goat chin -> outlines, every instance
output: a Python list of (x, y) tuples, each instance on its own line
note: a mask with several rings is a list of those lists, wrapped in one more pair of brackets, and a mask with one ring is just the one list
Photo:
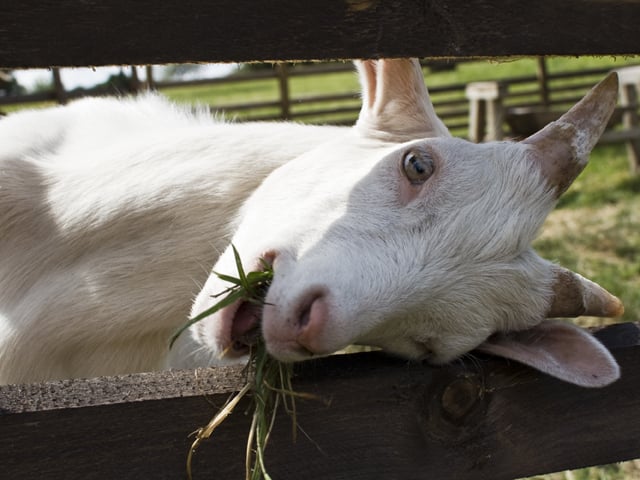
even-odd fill
[[(553, 311), (566, 316), (620, 314), (622, 304), (598, 286), (539, 257), (529, 246), (560, 195), (580, 172), (616, 104), (616, 77), (608, 77), (557, 122), (521, 143), (500, 142), (477, 145), (452, 137), (435, 113), (417, 60), (401, 59), (358, 62), (364, 104), (354, 128), (274, 123), (233, 124), (182, 110), (153, 95), (123, 100), (85, 100), (60, 108), (15, 114), (0, 122), (0, 382), (6, 383), (240, 362), (243, 354), (222, 355), (240, 334), (258, 323), (241, 316), (242, 306), (230, 306), (190, 327), (169, 352), (168, 339), (188, 318), (207, 310), (230, 284), (216, 274), (238, 275), (232, 244), (240, 253), (245, 271), (251, 271), (266, 256), (275, 270), (260, 323), (267, 347), (275, 357), (295, 361), (332, 352), (355, 342), (378, 345), (402, 355), (442, 361), (460, 356), (500, 332), (526, 331), (542, 325), (551, 345), (564, 335), (568, 346), (578, 352), (553, 369), (540, 360), (548, 350), (527, 345), (527, 355), (515, 353), (528, 337), (513, 335), (493, 349), (578, 385), (600, 386), (617, 379), (613, 361), (592, 338), (543, 320)], [(599, 381), (589, 383), (585, 358), (592, 358)], [(596, 293), (588, 307), (577, 301), (586, 290)]]

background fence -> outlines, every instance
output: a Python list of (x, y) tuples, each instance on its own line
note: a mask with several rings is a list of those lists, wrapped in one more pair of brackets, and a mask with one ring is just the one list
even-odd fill
[[(130, 75), (113, 87), (104, 86), (89, 90), (79, 89), (67, 92), (62, 82), (59, 69), (52, 69), (52, 90), (25, 95), (0, 96), (0, 112), (3, 106), (47, 102), (63, 103), (82, 96), (136, 93), (151, 88), (163, 91), (179, 88), (191, 87), (235, 85), (269, 81), (277, 85), (277, 98), (267, 101), (246, 101), (235, 103), (220, 103), (209, 105), (212, 111), (221, 112), (232, 118), (251, 121), (262, 120), (292, 120), (304, 122), (344, 125), (352, 124), (357, 117), (360, 106), (359, 92), (347, 86), (343, 91), (328, 95), (320, 95), (310, 91), (298, 96), (291, 94), (290, 81), (296, 77), (322, 76), (353, 71), (351, 63), (339, 62), (305, 65), (278, 63), (271, 68), (245, 71), (225, 77), (183, 81), (155, 81), (153, 75), (153, 66), (146, 67), (146, 80), (140, 81), (136, 68), (130, 68)], [(596, 68), (557, 72), (549, 72), (544, 57), (538, 57), (538, 74), (499, 79), (505, 90), (504, 106), (508, 113), (507, 118), (518, 134), (528, 127), (523, 122), (531, 122), (527, 115), (532, 111), (550, 110), (556, 112), (564, 111), (575, 103), (611, 69), (605, 68)], [(454, 134), (461, 136), (469, 136), (469, 101), (465, 93), (468, 83), (454, 83), (429, 88), (436, 111)], [(424, 72), (456, 67), (456, 61), (423, 61)], [(476, 80), (493, 80), (489, 78), (480, 78)]]

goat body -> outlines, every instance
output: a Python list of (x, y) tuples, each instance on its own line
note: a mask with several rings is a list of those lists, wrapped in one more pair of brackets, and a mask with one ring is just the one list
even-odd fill
[[(0, 121), (0, 383), (19, 382), (242, 361), (248, 349), (237, 340), (259, 321), (268, 350), (279, 359), (294, 361), (330, 353), (352, 343), (374, 344), (403, 356), (443, 363), (476, 348), (513, 358), (579, 385), (604, 386), (620, 375), (611, 354), (581, 329), (545, 318), (621, 314), (622, 304), (600, 287), (539, 257), (529, 246), (559, 196), (582, 170), (614, 107), (617, 88), (614, 76), (604, 81), (565, 116), (523, 142), (476, 144), (452, 138), (433, 110), (418, 62), (404, 59), (358, 62), (363, 92), (363, 108), (355, 128), (305, 126), (287, 123), (231, 124), (184, 112), (152, 96), (137, 100), (87, 100), (48, 111), (22, 113)], [(229, 285), (209, 271), (237, 274), (230, 243), (239, 249), (246, 271), (261, 267), (261, 258), (273, 264), (275, 273), (261, 320), (240, 301), (191, 327), (169, 353), (167, 339), (189, 317), (210, 308), (214, 296)]]
[(154, 96), (124, 101), (102, 99), (82, 100), (68, 107), (17, 114), (0, 122), (0, 365), (0, 383), (17, 382), (153, 370), (164, 366), (169, 337), (188, 317), (191, 304), (221, 251), (228, 245), (240, 206), (272, 170), (316, 145), (346, 133), (345, 129), (274, 123), (242, 125), (214, 121), (202, 115), (191, 115)]

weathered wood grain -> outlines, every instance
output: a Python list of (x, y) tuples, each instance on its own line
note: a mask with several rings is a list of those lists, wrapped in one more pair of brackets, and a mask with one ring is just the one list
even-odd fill
[(169, 371), (83, 379), (64, 380), (38, 384), (14, 385), (0, 385), (0, 414), (32, 412), (135, 402), (171, 398), (177, 398), (229, 393), (237, 391), (246, 377), (241, 368), (229, 367), (219, 367), (215, 369), (200, 369), (184, 371)]
[[(372, 353), (332, 357), (299, 365), (294, 388), (331, 399), (330, 406), (314, 401), (299, 402), (298, 422), (301, 429), (296, 443), (291, 442), (290, 421), (284, 414), (277, 420), (277, 431), (267, 452), (268, 467), (275, 479), (323, 478), (340, 479), (505, 479), (639, 457), (640, 391), (640, 329), (635, 324), (619, 324), (597, 332), (622, 365), (623, 379), (604, 389), (584, 389), (561, 382), (517, 364), (482, 356), (439, 369)], [(0, 462), (5, 478), (94, 479), (182, 478), (190, 433), (206, 423), (232, 390), (240, 388), (242, 372), (229, 368), (189, 372), (168, 372), (103, 379), (79, 380), (21, 387), (0, 387)], [(244, 401), (196, 454), (194, 468), (196, 478), (242, 478), (249, 418), (245, 413), (248, 403)]]
[(262, 2), (247, 0), (192, 0), (188, 2), (159, 2), (150, 0), (22, 0), (3, 4), (0, 26), (0, 66), (9, 68), (119, 64), (153, 64), (177, 62), (208, 62), (362, 58), (408, 56), (431, 57), (610, 54), (640, 54), (640, 2), (624, 0), (540, 0), (533, 2), (526, 0), (395, 0), (273, 0)]

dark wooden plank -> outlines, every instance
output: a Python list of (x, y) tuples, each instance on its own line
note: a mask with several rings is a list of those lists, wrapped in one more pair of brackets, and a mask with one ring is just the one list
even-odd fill
[[(611, 349), (622, 366), (623, 379), (605, 389), (585, 389), (565, 384), (512, 362), (480, 356), (470, 361), (439, 368), (393, 359), (377, 353), (337, 356), (300, 364), (294, 388), (332, 399), (329, 406), (311, 400), (299, 404), (298, 423), (304, 430), (294, 445), (291, 439), (289, 419), (283, 414), (277, 421), (276, 433), (266, 455), (273, 478), (281, 479), (407, 479), (444, 478), (497, 480), (640, 457), (640, 439), (636, 433), (640, 418), (640, 329), (633, 324), (619, 324), (597, 333)], [(129, 479), (173, 479), (183, 477), (190, 432), (207, 422), (230, 389), (239, 388), (242, 374), (236, 369), (201, 371), (196, 379), (192, 371), (128, 376), (119, 380), (109, 379), (79, 380), (24, 387), (0, 387), (0, 455), (3, 477), (27, 479)], [(245, 401), (196, 453), (194, 467), (196, 478), (243, 478), (244, 449), (249, 423)], [(209, 394), (194, 396), (201, 388)]]
[(389, 2), (381, 0), (275, 0), (260, 2), (249, 0), (201, 0), (161, 2), (149, 0), (22, 0), (3, 4), (0, 31), (0, 66), (8, 68), (120, 64), (155, 64), (175, 62), (246, 61), (361, 58), (411, 56), (442, 57), (535, 55), (624, 54), (639, 53), (640, 2), (620, 0), (540, 0), (533, 2), (526, 0), (406, 0)]

